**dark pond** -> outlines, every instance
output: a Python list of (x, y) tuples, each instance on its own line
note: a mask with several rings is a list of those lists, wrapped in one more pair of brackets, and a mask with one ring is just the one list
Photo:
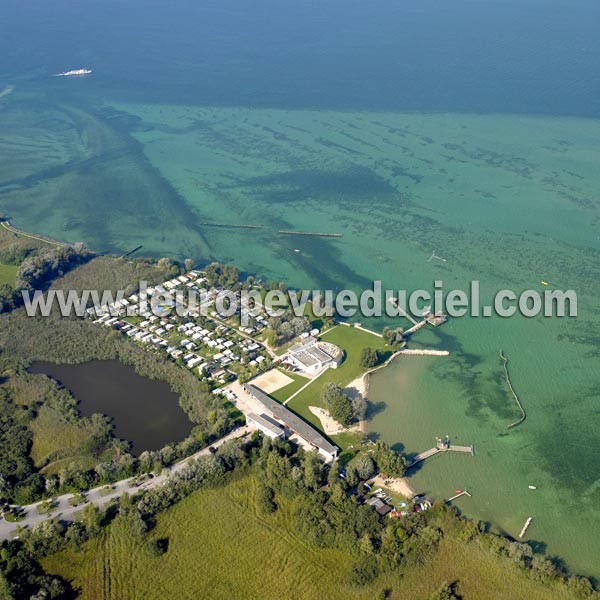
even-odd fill
[(75, 365), (60, 365), (44, 362), (36, 362), (30, 367), (30, 372), (49, 376), (58, 381), (79, 401), (78, 408), (83, 416), (100, 413), (111, 417), (115, 436), (133, 442), (132, 452), (137, 455), (145, 450), (157, 450), (169, 443), (182, 440), (191, 432), (193, 425), (179, 405), (177, 395), (173, 393), (167, 383), (148, 379), (137, 374), (133, 367), (124, 365), (116, 360), (96, 361)]

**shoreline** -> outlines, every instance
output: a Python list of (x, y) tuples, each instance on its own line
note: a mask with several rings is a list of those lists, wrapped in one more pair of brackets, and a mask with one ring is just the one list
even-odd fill
[(36, 234), (27, 232), (16, 227), (11, 224), (9, 219), (0, 216), (0, 225), (6, 230), (16, 235), (20, 235), (25, 237), (61, 247), (71, 246), (70, 242), (62, 242), (44, 235), (40, 234)]
[(414, 488), (409, 484), (409, 479), (405, 477), (399, 478), (385, 478), (379, 473), (373, 480), (372, 487), (379, 487), (390, 490), (393, 492), (398, 494), (409, 500), (415, 496), (416, 492)]

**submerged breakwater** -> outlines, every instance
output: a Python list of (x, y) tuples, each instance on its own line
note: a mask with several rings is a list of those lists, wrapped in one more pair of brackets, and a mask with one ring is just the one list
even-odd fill
[(505, 379), (511, 393), (521, 413), (521, 417), (517, 420), (508, 425), (507, 429), (511, 429), (519, 425), (525, 421), (526, 417), (526, 413), (520, 401), (520, 400), (513, 387), (508, 370), (508, 358), (504, 354), (502, 350), (500, 350), (500, 359), (502, 360), (503, 364)]

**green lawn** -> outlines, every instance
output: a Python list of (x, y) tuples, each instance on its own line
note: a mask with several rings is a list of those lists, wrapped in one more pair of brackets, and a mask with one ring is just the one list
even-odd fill
[(294, 381), (287, 385), (269, 394), (274, 399), (282, 403), (295, 393), (310, 381), (309, 379), (297, 374), (283, 370), (279, 370)]
[(4, 283), (8, 284), (13, 287), (15, 286), (16, 278), (18, 267), (14, 265), (8, 265), (0, 262), (0, 284)]
[(345, 355), (343, 363), (336, 369), (329, 369), (301, 393), (289, 402), (287, 407), (318, 427), (320, 427), (320, 420), (310, 412), (308, 406), (322, 406), (320, 395), (325, 383), (334, 382), (343, 387), (348, 385), (366, 371), (360, 364), (360, 358), (361, 350), (365, 347), (373, 347), (385, 353), (384, 358), (391, 355), (391, 351), (380, 337), (353, 327), (339, 325), (322, 335), (322, 339), (335, 344), (343, 350)]
[[(248, 599), (259, 598), (266, 600), (327, 598), (333, 600), (371, 600), (386, 590), (386, 597), (395, 600), (426, 600), (444, 582), (457, 582), (459, 595), (470, 600), (551, 600), (571, 597), (561, 590), (533, 581), (509, 559), (496, 557), (490, 550), (477, 544), (458, 541), (463, 523), (445, 513), (438, 517), (445, 533), (438, 550), (422, 565), (404, 566), (365, 587), (351, 587), (347, 581), (353, 558), (344, 552), (316, 548), (306, 543), (292, 527), (292, 511), (289, 503), (278, 499), (279, 511), (266, 517), (257, 512), (255, 499), (257, 484), (253, 476), (246, 476), (222, 488), (197, 492), (159, 516), (155, 528), (144, 538), (133, 537), (119, 521), (108, 527), (101, 537), (85, 544), (79, 551), (67, 551), (43, 559), (42, 564), (47, 572), (65, 577), (79, 591), (81, 600), (101, 598), (118, 600), (178, 598)], [(168, 550), (163, 556), (154, 556), (148, 549), (158, 539), (167, 540)]]

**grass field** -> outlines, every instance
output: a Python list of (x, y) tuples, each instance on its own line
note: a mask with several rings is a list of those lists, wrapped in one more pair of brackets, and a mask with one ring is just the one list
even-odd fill
[(0, 284), (4, 283), (8, 284), (13, 287), (15, 286), (16, 276), (18, 270), (18, 266), (5, 264), (0, 262)]
[(284, 402), (288, 398), (295, 393), (310, 381), (309, 379), (297, 374), (286, 371), (282, 371), (287, 376), (294, 380), (287, 385), (269, 394), (273, 398), (279, 402)]
[[(256, 480), (247, 475), (223, 488), (197, 492), (158, 517), (156, 527), (143, 539), (132, 538), (118, 522), (110, 526), (101, 537), (86, 544), (81, 551), (59, 553), (41, 561), (47, 572), (65, 577), (81, 592), (81, 599), (131, 600), (142, 598), (146, 600), (167, 598), (260, 599), (266, 600), (327, 598), (333, 600), (372, 599), (386, 589), (391, 599), (425, 600), (444, 582), (458, 582), (458, 592), (468, 599), (550, 600), (570, 597), (566, 593), (537, 584), (507, 559), (499, 559), (477, 545), (458, 542), (455, 535), (460, 523), (445, 514), (447, 532), (438, 551), (425, 565), (398, 570), (363, 588), (353, 588), (347, 583), (352, 561), (350, 556), (339, 551), (318, 549), (306, 544), (291, 528), (291, 507), (283, 501), (275, 515), (261, 516), (255, 508)], [(168, 551), (161, 557), (152, 556), (148, 550), (150, 543), (160, 539), (168, 539)]]
[(320, 420), (309, 411), (308, 406), (323, 406), (320, 397), (322, 388), (326, 383), (333, 382), (345, 387), (366, 371), (360, 364), (360, 358), (361, 350), (365, 347), (371, 347), (382, 351), (386, 358), (391, 352), (390, 348), (385, 346), (384, 341), (379, 337), (368, 332), (351, 327), (340, 325), (328, 331), (322, 336), (323, 340), (335, 344), (344, 350), (345, 355), (343, 363), (336, 369), (329, 369), (317, 379), (301, 393), (290, 401), (287, 406), (306, 420), (320, 428)]
[[(55, 474), (68, 464), (76, 463), (81, 468), (92, 468), (99, 460), (87, 454), (83, 454), (80, 449), (83, 445), (94, 433), (93, 428), (87, 428), (81, 423), (72, 423), (67, 421), (55, 410), (46, 406), (41, 406), (37, 416), (31, 423), (29, 427), (33, 433), (33, 442), (30, 454), (35, 465), (42, 468), (45, 474)], [(47, 460), (50, 455), (60, 450), (64, 458), (52, 462), (46, 465)]]

